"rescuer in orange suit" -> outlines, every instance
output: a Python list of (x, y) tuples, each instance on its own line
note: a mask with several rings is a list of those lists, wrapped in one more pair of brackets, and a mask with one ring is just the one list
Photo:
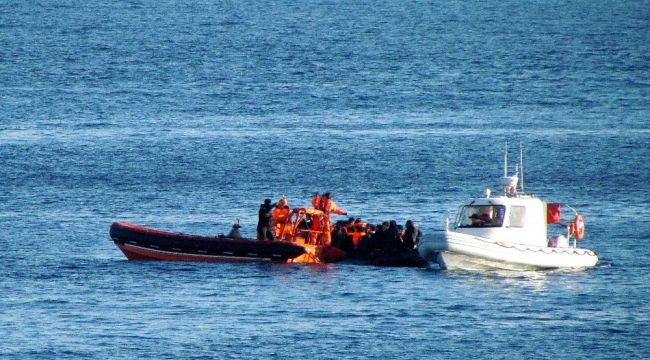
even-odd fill
[(318, 245), (323, 237), (322, 237), (324, 229), (324, 221), (325, 215), (320, 215), (315, 214), (310, 217), (310, 222), (309, 243), (312, 244)]
[(317, 209), (323, 211), (324, 214), (322, 227), (323, 241), (322, 240), (323, 245), (330, 245), (331, 241), (331, 226), (330, 213), (334, 213), (340, 215), (347, 215), (347, 212), (341, 209), (338, 209), (336, 203), (332, 200), (329, 192), (327, 192), (321, 195), (320, 196), (317, 192), (312, 199), (312, 205)]
[(292, 229), (291, 218), (292, 210), (289, 208), (287, 199), (283, 197), (278, 201), (277, 205), (273, 211), (272, 216), (274, 226), (274, 230), (276, 239), (289, 241), (292, 236)]
[(317, 192), (312, 199), (312, 205), (317, 209), (323, 211), (328, 217), (330, 213), (334, 213), (340, 215), (348, 215), (344, 210), (338, 209), (336, 203), (332, 200), (329, 192), (327, 192), (321, 195), (320, 196)]

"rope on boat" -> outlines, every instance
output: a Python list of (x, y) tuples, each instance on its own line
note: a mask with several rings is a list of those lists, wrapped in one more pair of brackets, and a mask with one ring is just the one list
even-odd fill
[(473, 238), (480, 241), (491, 243), (507, 248), (513, 248), (519, 251), (541, 252), (546, 254), (555, 253), (561, 254), (562, 253), (567, 253), (570, 255), (577, 255), (582, 256), (584, 255), (595, 256), (594, 252), (588, 249), (562, 248), (534, 248), (517, 245), (510, 244), (506, 242), (502, 241), (498, 241), (494, 242), (484, 240), (479, 237), (475, 236)]
[(522, 251), (540, 252), (548, 254), (552, 253), (556, 253), (560, 254), (563, 253), (567, 253), (570, 255), (576, 254), (582, 256), (586, 254), (592, 256), (596, 255), (593, 251), (586, 249), (579, 249), (545, 248), (539, 248), (521, 247), (517, 245), (514, 245), (513, 248), (517, 250)]

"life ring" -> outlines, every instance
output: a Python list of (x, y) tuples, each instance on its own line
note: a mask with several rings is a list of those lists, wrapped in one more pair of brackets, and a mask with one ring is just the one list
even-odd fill
[(585, 225), (583, 217), (581, 215), (577, 214), (574, 219), (573, 223), (571, 225), (571, 232), (575, 238), (576, 240), (580, 240), (584, 238), (585, 232)]

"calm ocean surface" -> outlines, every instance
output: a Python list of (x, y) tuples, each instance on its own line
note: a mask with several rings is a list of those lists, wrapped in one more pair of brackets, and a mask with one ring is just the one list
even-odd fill
[[(650, 1), (374, 1), (371, 5), (358, 1), (88, 1), (0, 1), (0, 359), (212, 358), (421, 359), (515, 358), (522, 359), (650, 359), (650, 209)], [(442, 227), (447, 213), (488, 187), (496, 191), (505, 143), (525, 145), (525, 188), (547, 200), (571, 204), (585, 216), (588, 233), (582, 245), (599, 253), (601, 265), (588, 271), (473, 272), (384, 268), (339, 264), (322, 266), (129, 262), (108, 238), (109, 225), (117, 219), (174, 231), (207, 235), (227, 232), (234, 219), (240, 219), (245, 235), (253, 236), (259, 203), (286, 194), (292, 206), (307, 206), (312, 192), (330, 191), (342, 209), (372, 222), (413, 219), (427, 235)]]

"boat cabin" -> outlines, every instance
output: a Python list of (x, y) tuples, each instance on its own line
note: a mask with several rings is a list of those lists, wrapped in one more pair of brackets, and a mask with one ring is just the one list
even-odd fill
[(503, 196), (480, 198), (474, 199), (468, 204), (460, 207), (455, 225), (456, 232), (492, 239), (496, 239), (513, 244), (540, 246), (547, 246), (548, 242), (547, 233), (547, 215), (546, 204), (539, 199), (527, 194), (519, 194), (515, 196)]

